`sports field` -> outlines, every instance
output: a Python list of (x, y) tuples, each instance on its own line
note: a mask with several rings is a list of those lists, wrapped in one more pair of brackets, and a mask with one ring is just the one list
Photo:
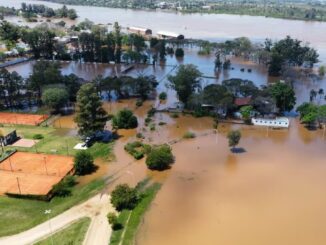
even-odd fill
[(35, 126), (40, 124), (44, 121), (49, 117), (48, 115), (28, 114), (14, 113), (0, 112), (0, 123), (5, 124), (9, 124), (28, 125), (35, 125)]
[(25, 152), (16, 152), (8, 158), (0, 163), (0, 196), (6, 193), (28, 195), (46, 195), (51, 191), (52, 187), (73, 170), (73, 158), (68, 156), (40, 154)]

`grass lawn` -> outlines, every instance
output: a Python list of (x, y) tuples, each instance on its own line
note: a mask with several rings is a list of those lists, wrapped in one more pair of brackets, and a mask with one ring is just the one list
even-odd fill
[(90, 224), (91, 219), (87, 217), (86, 217), (77, 221), (71, 225), (66, 228), (43, 240), (35, 244), (36, 245), (50, 245), (54, 244), (71, 245), (80, 245), (82, 244), (86, 234), (88, 228)]
[(117, 230), (118, 231), (113, 231), (110, 242), (110, 245), (119, 245), (117, 244), (126, 245), (130, 245), (134, 244), (134, 239), (138, 228), (145, 213), (149, 207), (151, 203), (155, 197), (161, 186), (161, 184), (155, 183), (148, 187), (142, 192), (140, 201), (137, 205), (133, 210), (124, 210), (119, 214), (118, 221), (123, 225), (123, 229)]
[(75, 186), (72, 190), (71, 196), (65, 197), (55, 197), (49, 202), (42, 201), (11, 198), (3, 196), (0, 196), (0, 215), (1, 219), (0, 226), (0, 236), (5, 236), (15, 234), (33, 227), (47, 220), (46, 214), (45, 216), (43, 212), (47, 209), (52, 209), (51, 217), (60, 214), (71, 207), (84, 201), (95, 195), (105, 187), (105, 180), (95, 180), (83, 186)]
[(8, 149), (14, 148), (20, 151), (39, 152), (52, 154), (73, 155), (77, 151), (72, 148), (78, 143), (82, 141), (76, 136), (69, 136), (66, 132), (61, 129), (56, 129), (52, 127), (23, 126), (13, 126), (15, 127), (9, 126), (1, 127), (0, 130), (6, 132), (12, 131), (16, 129), (18, 134), (21, 138), (32, 139), (35, 134), (41, 134), (43, 137), (36, 145), (30, 148), (22, 147), (15, 147), (7, 146)]
[[(36, 145), (30, 148), (22, 147), (18, 147), (6, 146), (5, 149), (17, 149), (18, 151), (37, 152), (52, 154), (73, 155), (78, 151), (73, 149), (76, 144), (81, 142), (81, 139), (77, 136), (70, 136), (67, 129), (56, 129), (52, 127), (23, 126), (20, 125), (15, 127), (9, 126), (0, 127), (0, 131), (4, 133), (8, 133), (14, 130), (17, 130), (17, 133), (21, 138), (32, 139), (34, 135), (41, 134), (43, 137)], [(113, 156), (112, 152), (113, 146), (113, 142), (111, 143), (96, 143), (90, 148), (88, 150), (93, 156), (95, 158), (101, 158), (105, 160), (112, 160)]]

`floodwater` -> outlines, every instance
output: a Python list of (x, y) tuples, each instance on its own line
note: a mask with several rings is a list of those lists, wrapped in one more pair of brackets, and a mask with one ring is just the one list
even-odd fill
[[(230, 125), (221, 125), (218, 134), (211, 134), (190, 140), (185, 140), (173, 145), (173, 152), (176, 157), (176, 161), (165, 180), (161, 189), (144, 219), (137, 238), (137, 244), (149, 245), (154, 243), (158, 245), (175, 244), (225, 244), (251, 244), (326, 244), (326, 198), (324, 194), (325, 178), (326, 171), (325, 158), (326, 141), (322, 139), (322, 131), (309, 132), (293, 119), (290, 130), (274, 130), (267, 132), (265, 128), (245, 127), (241, 128), (243, 136), (240, 145), (246, 153), (234, 154), (228, 149), (225, 134), (229, 129)], [(199, 123), (202, 119), (194, 119)]]
[[(248, 37), (254, 41), (262, 41), (266, 38), (270, 38), (275, 40), (283, 38), (287, 35), (294, 37), (309, 43), (320, 52), (322, 61), (326, 62), (326, 26), (326, 22), (301, 21), (249, 16), (231, 15), (219, 14), (221, 15), (211, 14), (184, 14), (172, 12), (160, 11), (155, 11), (116, 9), (100, 7), (80, 6), (73, 6), (79, 16), (78, 22), (87, 18), (96, 23), (106, 24), (118, 21), (123, 27), (134, 26), (139, 26), (152, 29), (154, 33), (161, 30), (176, 32), (184, 34), (188, 38), (195, 38), (218, 41), (244, 36)], [(50, 7), (58, 8), (63, 5), (41, 1), (21, 0), (0, 0), (0, 5), (19, 8), (22, 2), (44, 4)]]
[[(167, 79), (168, 75), (174, 74), (178, 65), (183, 64), (193, 64), (197, 66), (199, 70), (203, 73), (202, 87), (212, 83), (220, 83), (224, 80), (234, 78), (239, 78), (253, 81), (257, 86), (266, 85), (281, 78), (268, 76), (266, 66), (257, 64), (251, 61), (244, 60), (240, 58), (231, 57), (231, 70), (217, 72), (214, 68), (214, 54), (202, 56), (198, 54), (198, 47), (185, 46), (185, 55), (183, 59), (177, 59), (173, 56), (168, 55), (165, 64), (157, 64), (156, 66), (148, 65), (138, 65), (132, 70), (125, 75), (136, 77), (140, 75), (154, 75), (160, 83), (157, 89), (158, 94), (163, 91), (168, 93), (168, 97), (167, 106), (172, 104), (177, 101), (175, 92), (167, 86)], [(118, 65), (94, 63), (82, 63), (73, 61), (71, 62), (61, 62), (62, 72), (65, 76), (72, 73), (88, 81), (93, 80), (96, 76), (101, 75), (104, 77), (121, 75), (121, 71), (125, 68), (125, 65)], [(323, 80), (319, 80), (312, 77), (300, 77), (291, 79), (296, 93), (298, 105), (309, 100), (310, 92), (311, 88), (318, 91), (322, 87), (326, 92), (326, 76)], [(29, 77), (32, 72), (35, 61), (31, 61), (11, 66), (7, 68), (10, 72), (15, 71), (25, 78)]]

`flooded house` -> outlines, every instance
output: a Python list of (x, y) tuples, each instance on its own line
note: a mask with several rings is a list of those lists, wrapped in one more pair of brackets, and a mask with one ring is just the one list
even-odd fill
[(128, 27), (127, 29), (129, 33), (132, 33), (144, 36), (148, 36), (152, 35), (152, 31), (151, 29), (139, 27), (131, 26), (132, 27)]

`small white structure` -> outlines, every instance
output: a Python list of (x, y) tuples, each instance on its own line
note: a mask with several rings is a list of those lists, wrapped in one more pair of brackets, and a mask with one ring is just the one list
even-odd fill
[(176, 33), (165, 31), (158, 31), (157, 34), (159, 37), (159, 38), (168, 39), (180, 39), (178, 40), (184, 39), (184, 35)]
[(281, 117), (281, 118), (270, 119), (260, 118), (252, 118), (252, 124), (258, 126), (264, 126), (276, 128), (288, 128), (290, 125), (290, 121), (289, 119), (285, 117)]
[(85, 143), (78, 143), (75, 147), (74, 145), (74, 149), (77, 150), (87, 150), (88, 149), (85, 145)]

